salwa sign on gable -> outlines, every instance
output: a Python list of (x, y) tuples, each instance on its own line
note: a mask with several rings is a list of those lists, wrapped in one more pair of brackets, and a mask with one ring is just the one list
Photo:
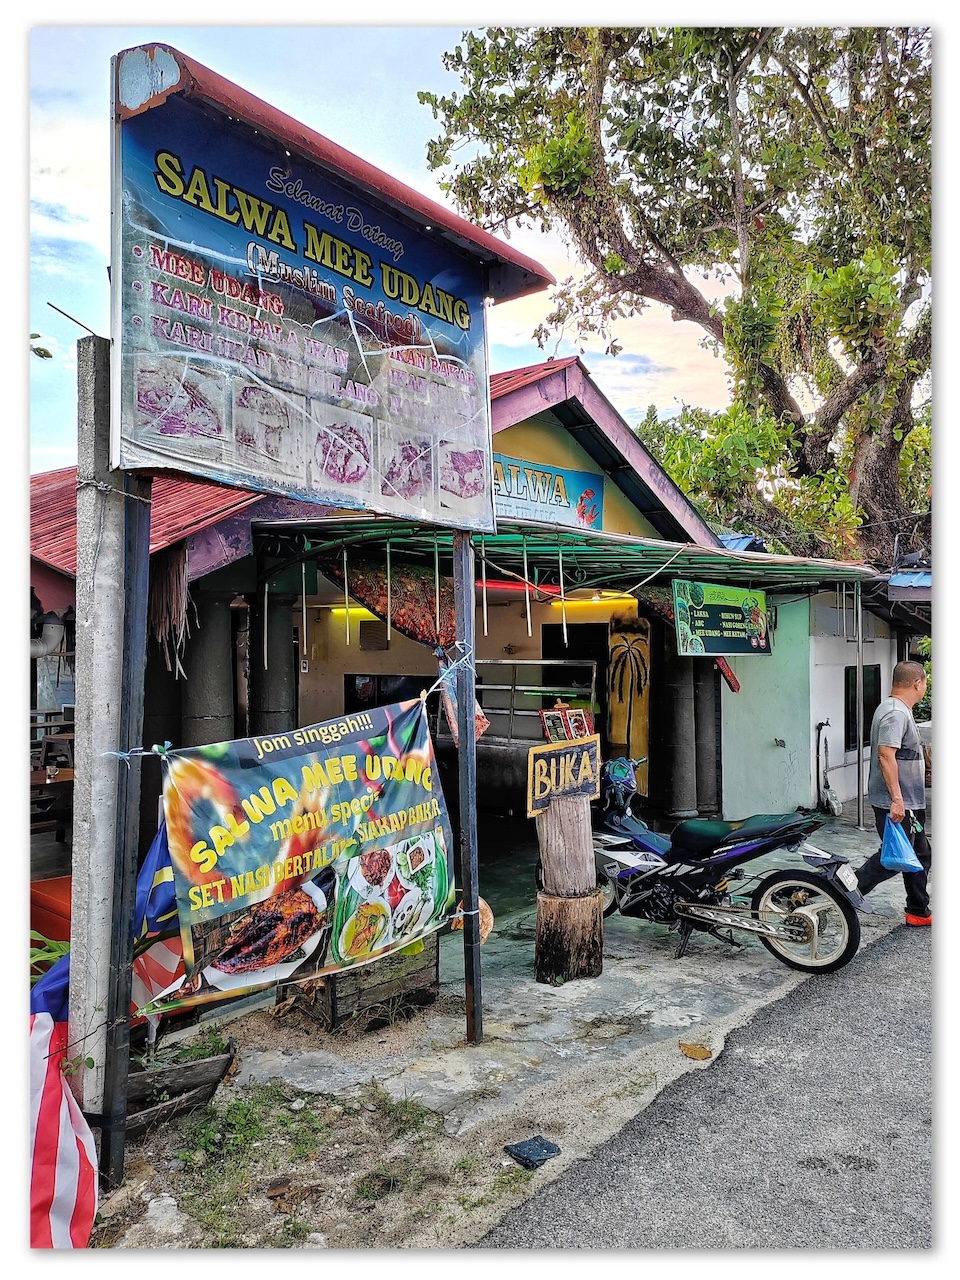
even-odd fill
[[(454, 527), (493, 531), (491, 439), (483, 305), (488, 264), (375, 196), (266, 130), (204, 98), (166, 88), (190, 61), (161, 46), (126, 51), (115, 58), (113, 325), (119, 377), (115, 383), (112, 464), (125, 468), (180, 470), (237, 485), (344, 507), (388, 513)], [(218, 77), (243, 101), (257, 102)], [(310, 132), (280, 116), (290, 131)]]
[(603, 530), (604, 477), (595, 473), (531, 462), (496, 453), (493, 457), (493, 479), (496, 514), (503, 518), (529, 519), (542, 523)]

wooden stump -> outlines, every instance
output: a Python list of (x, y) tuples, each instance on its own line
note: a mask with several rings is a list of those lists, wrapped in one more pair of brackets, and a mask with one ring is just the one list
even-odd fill
[(601, 891), (594, 887), (588, 894), (576, 897), (558, 896), (543, 891), (537, 894), (537, 919), (535, 941), (535, 981), (553, 985), (580, 978), (598, 977), (602, 972), (603, 938), (603, 908)]
[(544, 891), (538, 893), (534, 967), (536, 981), (551, 984), (578, 978), (599, 976), (602, 971), (602, 901), (596, 882), (589, 801), (580, 795), (553, 799), (546, 810), (535, 818), (542, 862)]
[(535, 818), (543, 871), (543, 887), (547, 894), (577, 897), (587, 894), (596, 887), (597, 880), (593, 848), (589, 801), (582, 797), (559, 797), (551, 801), (548, 808)]

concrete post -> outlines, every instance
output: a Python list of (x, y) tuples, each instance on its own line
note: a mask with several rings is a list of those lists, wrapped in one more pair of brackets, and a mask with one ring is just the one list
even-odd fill
[(234, 736), (234, 707), (233, 684), (234, 674), (231, 611), (232, 594), (200, 590), (193, 597), (197, 612), (198, 626), (191, 634), (182, 661), (185, 673), (181, 693), (182, 717), (181, 728), (182, 746), (195, 746), (231, 740)]
[(669, 803), (668, 816), (677, 819), (695, 818), (697, 813), (696, 732), (694, 709), (694, 692), (693, 659), (677, 656), (675, 635), (669, 634), (665, 637), (664, 652), (664, 683), (670, 728), (668, 744), (670, 763)]
[(267, 592), (266, 627), (264, 623), (264, 595), (261, 587), (251, 602), (250, 625), (249, 703), (249, 735), (257, 736), (287, 731), (294, 727), (296, 670), (294, 665), (292, 608), (297, 596)]
[(128, 1019), (133, 942), (132, 921), (135, 892), (140, 756), (131, 756), (122, 764), (117, 755), (139, 749), (142, 739), (151, 480), (109, 470), (109, 408), (110, 342), (96, 336), (78, 342), (78, 413), (75, 768), (69, 1037), (74, 1055), (93, 1062), (71, 1077), (80, 1104), (101, 1132), (101, 1178), (116, 1186), (122, 1178), (129, 1044)]
[(694, 706), (696, 745), (696, 788), (698, 813), (702, 817), (710, 817), (719, 813), (717, 773), (716, 696), (716, 676), (713, 660), (692, 660), (694, 679)]

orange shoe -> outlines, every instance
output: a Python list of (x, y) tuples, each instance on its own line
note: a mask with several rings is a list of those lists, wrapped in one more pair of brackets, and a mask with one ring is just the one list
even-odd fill
[(907, 926), (919, 927), (932, 925), (932, 915), (922, 916), (906, 913), (905, 918), (905, 922)]

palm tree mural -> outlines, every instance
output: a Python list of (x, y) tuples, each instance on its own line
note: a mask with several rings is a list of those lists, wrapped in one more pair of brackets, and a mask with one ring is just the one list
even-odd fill
[[(644, 618), (612, 618), (610, 626), (609, 702), (610, 710), (610, 741), (623, 742), (628, 756), (633, 759), (648, 756), (649, 721), (647, 692), (649, 681), (650, 642), (650, 622)], [(647, 767), (645, 763), (637, 770), (638, 786), (642, 793), (646, 793)], [(615, 730), (621, 724), (620, 733)]]

